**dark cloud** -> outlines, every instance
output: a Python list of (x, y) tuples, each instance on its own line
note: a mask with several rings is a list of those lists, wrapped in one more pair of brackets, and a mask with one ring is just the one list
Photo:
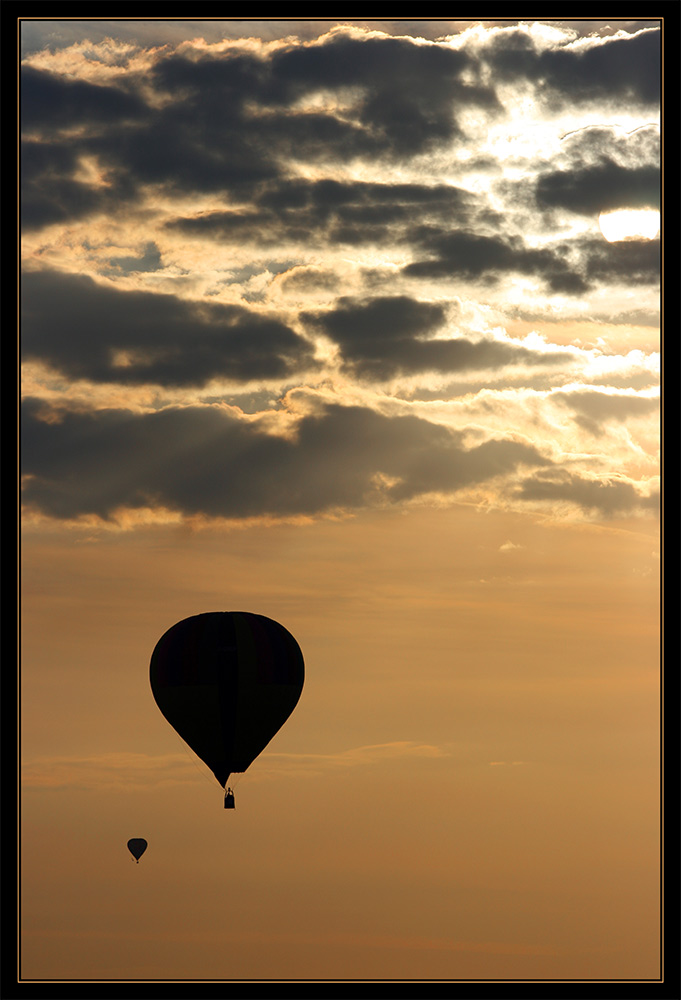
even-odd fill
[(226, 112), (234, 118), (242, 112), (245, 101), (255, 100), (259, 103), (269, 103), (267, 95), (271, 88), (267, 61), (252, 53), (232, 50), (217, 57), (205, 54), (193, 59), (180, 54), (172, 53), (155, 64), (150, 75), (156, 90), (172, 95), (182, 100), (204, 98), (213, 95), (216, 99), (207, 103), (206, 114), (219, 114), (220, 105), (228, 105)]
[(540, 208), (565, 208), (575, 213), (589, 216), (614, 209), (651, 207), (660, 208), (660, 171), (658, 165), (647, 165), (636, 167), (623, 166), (605, 157), (600, 163), (579, 169), (564, 170), (545, 173), (538, 178), (536, 188), (536, 201)]
[(583, 257), (585, 274), (589, 280), (605, 283), (648, 284), (655, 286), (659, 284), (661, 272), (661, 245), (659, 239), (650, 240), (646, 239), (618, 241), (611, 243), (605, 240), (597, 240), (580, 241), (580, 252)]
[(582, 168), (589, 165), (596, 165), (611, 161), (623, 167), (658, 166), (661, 146), (660, 126), (655, 121), (626, 132), (615, 124), (604, 123), (582, 127), (567, 133), (562, 138), (562, 155), (572, 161), (572, 168)]
[(615, 37), (577, 48), (564, 46), (540, 51), (526, 31), (516, 30), (497, 34), (485, 49), (484, 55), (496, 77), (507, 81), (529, 80), (537, 84), (539, 95), (545, 100), (555, 104), (607, 102), (621, 106), (632, 103), (642, 106), (658, 105), (660, 98), (661, 64), (661, 36), (659, 30), (645, 30), (633, 35)]
[(162, 269), (162, 264), (161, 255), (158, 246), (153, 241), (149, 241), (144, 248), (143, 252), (139, 257), (127, 256), (110, 258), (108, 270), (113, 273), (118, 272), (128, 273), (147, 272), (153, 272)]
[[(404, 222), (419, 200), (404, 192), (390, 202), (370, 202), (370, 184), (358, 200), (325, 201), (323, 186), (288, 185), (293, 163), (307, 161), (330, 166), (363, 158), (391, 162), (420, 154), (464, 136), (459, 122), (463, 110), (480, 107), (489, 115), (501, 111), (493, 89), (483, 85), (478, 55), (458, 49), (399, 38), (360, 36), (339, 32), (304, 46), (292, 44), (261, 54), (230, 49), (219, 54), (163, 54), (143, 78), (132, 71), (110, 86), (76, 81), (25, 65), (22, 69), (22, 125), (27, 135), (23, 223), (28, 229), (112, 209), (138, 196), (145, 185), (159, 185), (173, 193), (218, 193), (245, 205), (256, 197), (255, 206), (177, 223), (204, 232), (238, 234), (250, 227), (263, 242), (275, 238), (271, 226), (299, 240), (311, 226), (328, 228), (329, 239), (349, 244), (386, 239), (391, 226)], [(659, 32), (650, 31), (577, 50), (536, 51), (526, 33), (519, 31), (499, 33), (484, 56), (503, 78), (520, 76), (571, 99), (584, 93), (585, 99), (648, 94), (645, 83), (659, 60)], [(649, 197), (653, 182), (645, 173), (628, 179), (621, 165), (619, 179), (609, 186), (607, 170), (593, 166), (594, 176), (549, 174), (541, 179), (537, 197), (542, 205), (580, 206), (589, 182), (620, 198)], [(81, 156), (96, 157), (107, 177), (107, 187), (92, 187), (76, 177), (76, 167)], [(551, 281), (555, 290), (579, 291), (579, 280), (558, 269)], [(432, 199), (423, 199), (422, 212), (436, 207)], [(448, 212), (455, 207), (450, 193)]]
[(23, 137), (20, 153), (21, 183), (21, 223), (24, 231), (118, 209), (122, 203), (135, 198), (136, 186), (133, 178), (110, 162), (104, 164), (105, 182), (95, 187), (78, 176), (81, 159), (98, 151), (98, 143), (106, 145), (106, 136), (120, 129), (136, 129), (148, 120), (149, 110), (144, 100), (119, 88), (72, 80), (28, 66), (22, 66), (20, 81), (20, 121)]
[(369, 340), (385, 344), (397, 340), (408, 339), (433, 333), (444, 324), (447, 313), (446, 306), (440, 303), (425, 303), (403, 296), (377, 298), (367, 302), (359, 302), (346, 297), (339, 299), (334, 310), (324, 313), (304, 313), (303, 318), (314, 319), (332, 338), (345, 345), (362, 344)]
[(412, 231), (411, 238), (425, 250), (431, 253), (431, 258), (413, 262), (404, 268), (404, 274), (417, 278), (458, 277), (465, 279), (481, 279), (488, 282), (496, 282), (502, 273), (515, 272), (534, 275), (544, 281), (553, 292), (578, 295), (589, 288), (583, 277), (571, 268), (560, 253), (550, 248), (534, 249), (525, 247), (520, 238), (488, 236), (468, 231), (443, 231), (440, 227), (426, 227)]
[(588, 511), (596, 511), (600, 514), (607, 517), (639, 511), (656, 511), (659, 505), (659, 495), (655, 493), (649, 496), (642, 493), (631, 483), (617, 478), (590, 479), (579, 475), (565, 472), (553, 475), (549, 478), (540, 475), (527, 479), (515, 493), (520, 499), (545, 502), (566, 501), (573, 503)]
[(463, 448), (460, 434), (412, 416), (390, 418), (360, 407), (332, 405), (300, 420), (294, 440), (265, 433), (254, 424), (241, 422), (223, 408), (186, 407), (133, 416), (129, 411), (49, 412), (41, 401), (30, 399), (23, 406), (22, 442), (25, 503), (57, 519), (91, 514), (110, 519), (118, 508), (160, 505), (183, 513), (223, 517), (313, 514), (340, 508), (356, 508), (379, 499), (399, 501), (434, 491), (449, 493), (523, 467), (549, 464), (533, 447), (510, 440), (494, 440), (470, 449)]
[(205, 237), (229, 240), (244, 238), (250, 242), (268, 245), (279, 243), (282, 237), (281, 227), (275, 214), (259, 210), (244, 209), (203, 213), (199, 215), (174, 219), (165, 224), (167, 228), (174, 229), (203, 238)]
[[(453, 95), (460, 92), (462, 102), (490, 102), (491, 94), (454, 82), (468, 60), (452, 52), (448, 55), (435, 45), (427, 58), (414, 43), (377, 39), (372, 44), (343, 36), (307, 47), (275, 51), (268, 59), (231, 52), (191, 59), (174, 55), (159, 61), (150, 77), (159, 96), (174, 98), (157, 110), (144, 127), (116, 130), (88, 145), (119, 167), (126, 167), (140, 182), (165, 184), (180, 190), (251, 193), (253, 185), (287, 172), (290, 159), (336, 163), (362, 157), (396, 157), (420, 152), (454, 135)], [(295, 102), (325, 92), (331, 94), (351, 87), (356, 101), (341, 114), (332, 108), (300, 109)], [(409, 79), (420, 73), (418, 89), (409, 88)], [(450, 74), (439, 68), (442, 61), (452, 67)]]
[(143, 128), (114, 131), (95, 145), (105, 156), (129, 171), (141, 182), (161, 184), (179, 191), (236, 192), (247, 195), (258, 181), (277, 176), (276, 151), (267, 123), (249, 109), (261, 106), (266, 88), (267, 65), (255, 56), (230, 51), (219, 58), (207, 56), (192, 59), (172, 54), (158, 61), (147, 79), (139, 81), (139, 86), (151, 82), (163, 105), (155, 110)]
[[(42, 108), (60, 108), (53, 119), (61, 129), (60, 148), (52, 159), (50, 145), (44, 143), (39, 171), (32, 163), (21, 218), (26, 229), (78, 217), (107, 208), (111, 210), (136, 197), (144, 185), (156, 184), (177, 192), (218, 192), (237, 191), (246, 195), (257, 181), (278, 176), (272, 144), (242, 110), (256, 82), (253, 74), (241, 73), (244, 91), (239, 90), (237, 72), (234, 88), (209, 87), (210, 69), (199, 60), (191, 62), (170, 56), (164, 73), (164, 60), (143, 80), (131, 73), (125, 77), (130, 93), (83, 83), (76, 85), (50, 74), (38, 74), (29, 67), (22, 69), (22, 93), (22, 126), (33, 144), (21, 157), (34, 157), (37, 140), (51, 140), (56, 126)], [(115, 190), (92, 188), (73, 177), (74, 167), (82, 156), (95, 157)], [(151, 106), (131, 93), (136, 86), (142, 94), (155, 82), (161, 107)], [(196, 84), (170, 85), (174, 75), (185, 62)], [(224, 60), (224, 68), (233, 70), (239, 59)], [(48, 202), (52, 191), (56, 207), (50, 211)], [(95, 112), (101, 97), (102, 109), (98, 119)], [(71, 163), (65, 164), (67, 150)]]
[(476, 200), (469, 192), (450, 185), (435, 185), (346, 182), (332, 180), (310, 181), (299, 179), (265, 184), (253, 194), (249, 208), (215, 212), (173, 220), (166, 225), (197, 236), (227, 240), (244, 239), (265, 246), (275, 245), (285, 240), (328, 244), (341, 243), (354, 244), (400, 239), (400, 233), (414, 226), (415, 218), (423, 222), (434, 217), (441, 222), (467, 219)]
[(423, 339), (439, 331), (446, 321), (447, 310), (444, 304), (419, 302), (406, 296), (391, 296), (362, 301), (341, 297), (332, 311), (302, 313), (302, 319), (320, 329), (340, 346), (344, 367), (356, 375), (380, 379), (429, 371), (447, 373), (501, 368), (516, 365), (542, 365), (571, 364), (574, 357), (566, 352), (533, 352), (521, 346), (488, 339), (474, 341), (459, 337), (444, 339)]
[(125, 120), (133, 121), (147, 118), (149, 110), (145, 102), (134, 94), (123, 91), (117, 87), (94, 84), (78, 80), (73, 80), (28, 66), (23, 66), (20, 79), (20, 118), (22, 130), (29, 134), (36, 130), (49, 134), (62, 129), (75, 129), (82, 125), (107, 127)]
[(93, 186), (77, 178), (80, 156), (86, 150), (79, 150), (75, 140), (63, 141), (24, 140), (21, 145), (20, 156), (21, 186), (21, 222), (24, 230), (29, 231), (56, 223), (62, 223), (99, 213), (117, 211), (122, 203), (135, 198), (135, 189), (131, 179), (123, 174), (108, 171), (105, 184)]
[(646, 30), (634, 35), (615, 38), (581, 49), (561, 49), (543, 53), (539, 61), (539, 72), (542, 85), (548, 85), (561, 95), (561, 99), (589, 102), (603, 98), (620, 102), (632, 101), (647, 106), (659, 105), (661, 80), (661, 34), (659, 30)]
[[(460, 134), (455, 111), (472, 105), (496, 108), (493, 91), (460, 78), (475, 65), (468, 56), (454, 50), (400, 39), (360, 38), (340, 34), (306, 47), (292, 46), (263, 57), (230, 50), (219, 55), (161, 55), (152, 71), (142, 78), (129, 72), (118, 86), (98, 86), (26, 67), (22, 71), (22, 123), (28, 139), (53, 139), (57, 131), (73, 165), (83, 155), (94, 156), (112, 176), (126, 175), (129, 190), (117, 190), (118, 199), (134, 197), (142, 185), (156, 184), (176, 192), (214, 192), (249, 200), (261, 183), (289, 176), (291, 161), (347, 162), (360, 157), (396, 159), (419, 154)], [(66, 172), (58, 150), (52, 160), (48, 146), (42, 172), (32, 174), (32, 202), (49, 191), (57, 173), (62, 190), (55, 193), (60, 211), (26, 209), (25, 225), (38, 226), (99, 210), (106, 195), (77, 184), (73, 174)], [(325, 94), (349, 104), (340, 111), (334, 105), (302, 108), (297, 102)]]
[(283, 379), (315, 367), (311, 346), (278, 319), (266, 317), (240, 306), (188, 301), (169, 295), (138, 291), (121, 291), (100, 285), (87, 277), (45, 271), (25, 273), (21, 281), (22, 303), (21, 344), (25, 360), (39, 360), (70, 377), (126, 384), (156, 383), (165, 386), (200, 386), (217, 377), (243, 382), (251, 380)]
[[(234, 118), (228, 108), (222, 108), (221, 120), (212, 126), (203, 107), (194, 108), (178, 102), (158, 111), (150, 122), (134, 128), (112, 128), (104, 135), (86, 138), (80, 141), (83, 147), (119, 171), (123, 171), (133, 179), (136, 185), (159, 185), (174, 193), (232, 193), (240, 198), (249, 198), (257, 182), (278, 176), (279, 171), (274, 154), (275, 150), (262, 129)], [(206, 104), (215, 98), (208, 97)]]
[(480, 105), (491, 109), (498, 107), (494, 91), (477, 83), (462, 81), (463, 72), (473, 72), (477, 66), (470, 56), (462, 51), (431, 45), (415, 44), (404, 38), (353, 37), (348, 35), (337, 34), (313, 45), (295, 47), (275, 53), (272, 60), (273, 75), (281, 100), (292, 101), (310, 94), (355, 88), (358, 94), (354, 110), (360, 125), (381, 144), (384, 152), (399, 155), (411, 155), (460, 134), (455, 113), (460, 106)]
[(307, 94), (355, 85), (376, 93), (384, 89), (404, 94), (414, 89), (414, 84), (424, 84), (428, 96), (441, 100), (452, 84), (458, 85), (462, 73), (473, 65), (471, 57), (461, 50), (431, 45), (414, 44), (410, 39), (347, 34), (339, 32), (304, 46), (291, 46), (275, 51), (272, 61), (273, 75), (280, 89), (273, 96), (287, 102)]
[(274, 186), (265, 186), (255, 199), (262, 207), (285, 211), (301, 208), (314, 208), (322, 218), (328, 218), (331, 214), (345, 211), (360, 212), (369, 210), (387, 213), (386, 218), (392, 221), (395, 212), (400, 219), (404, 209), (411, 211), (419, 209), (439, 212), (459, 213), (474, 202), (475, 197), (465, 190), (451, 185), (429, 185), (412, 183), (343, 182), (330, 179), (311, 181), (298, 179), (282, 182)]
[[(148, 54), (144, 74), (134, 71), (139, 50), (109, 48), (100, 55), (126, 69), (101, 86), (27, 66), (22, 69), (22, 225), (30, 231), (58, 222), (65, 230), (27, 241), (32, 260), (100, 268), (101, 283), (79, 274), (29, 270), (21, 280), (23, 356), (61, 375), (65, 400), (70, 378), (125, 385), (204, 388), (214, 405), (168, 408), (152, 413), (74, 409), (27, 401), (23, 434), (27, 504), (61, 519), (88, 513), (110, 518), (118, 508), (160, 504), (184, 513), (234, 517), (310, 514), (461, 489), (530, 466), (519, 496), (548, 503), (568, 500), (606, 515), (654, 504), (624, 478), (591, 479), (557, 471), (529, 478), (531, 470), (551, 465), (530, 445), (503, 439), (465, 448), (463, 434), (415, 417), (389, 417), (361, 407), (326, 406), (300, 419), (289, 437), (271, 434), (268, 384), (296, 385), (321, 370), (312, 343), (322, 334), (337, 346), (340, 367), (347, 378), (382, 380), (438, 372), (437, 399), (489, 387), (550, 386), (582, 356), (579, 351), (530, 349), (519, 342), (472, 334), (456, 325), (455, 295), (481, 293), (480, 308), (513, 314), (520, 307), (500, 300), (515, 281), (512, 302), (524, 301), (526, 283), (538, 288), (536, 314), (547, 317), (547, 293), (576, 296), (605, 285), (653, 285), (659, 278), (659, 241), (616, 244), (578, 234), (548, 242), (566, 210), (588, 216), (608, 208), (659, 204), (659, 139), (652, 126), (628, 134), (606, 124), (626, 110), (649, 122), (659, 79), (659, 31), (541, 49), (522, 27), (479, 35), (463, 47), (342, 29), (303, 44), (292, 38), (270, 48), (253, 41), (219, 48), (171, 47)], [(551, 162), (519, 158), (494, 158), (478, 149), (499, 149), (492, 127), (504, 113), (492, 88), (502, 81), (504, 100), (535, 101), (534, 125), (563, 128), (546, 108), (589, 108), (580, 120), (604, 124), (568, 132)], [(203, 279), (187, 276), (175, 295), (116, 289), (113, 278), (162, 270), (167, 262), (192, 267), (186, 236), (232, 245), (207, 250), (226, 280), (243, 286), (240, 306), (180, 297)], [(585, 390), (551, 395), (587, 431), (598, 435), (606, 424), (652, 413), (652, 400)], [(97, 245), (97, 266), (76, 222), (91, 216), (142, 232), (125, 251)], [(254, 303), (290, 289), (316, 292), (315, 311), (302, 312), (294, 330), (277, 312)], [(428, 302), (401, 293), (425, 287), (408, 279), (438, 279), (451, 299)], [(438, 181), (469, 178), (477, 193)], [(638, 372), (614, 374), (612, 382), (647, 378)], [(230, 409), (220, 395), (219, 379), (230, 383)], [(376, 264), (354, 247), (376, 246)], [(96, 77), (98, 53), (91, 51), (88, 75)], [(276, 276), (270, 285), (248, 278), (265, 273)], [(603, 296), (580, 304), (591, 314)], [(362, 297), (335, 297), (361, 286)], [(244, 420), (237, 403), (258, 417)], [(385, 266), (394, 250), (401, 264)]]
[(331, 292), (337, 291), (341, 280), (338, 274), (329, 268), (301, 267), (292, 269), (281, 276), (281, 285), (286, 291), (301, 292), (321, 290)]
[(659, 399), (641, 396), (579, 390), (570, 392), (557, 392), (552, 395), (552, 399), (566, 406), (574, 412), (576, 422), (584, 429), (593, 434), (599, 434), (607, 422), (614, 421), (622, 423), (629, 419), (646, 416), (659, 410)]

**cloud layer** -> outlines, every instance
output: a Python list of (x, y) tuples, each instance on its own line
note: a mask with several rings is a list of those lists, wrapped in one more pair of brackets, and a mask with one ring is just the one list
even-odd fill
[(586, 34), (564, 22), (471, 25), (437, 40), (349, 24), (287, 37), (180, 40), (156, 47), (111, 37), (54, 49), (34, 47), (23, 61), (21, 82), (23, 275), (21, 342), (26, 384), (22, 446), (25, 500), (30, 513), (60, 519), (117, 517), (127, 509), (213, 518), (314, 516), (436, 496), (438, 503), (461, 499), (592, 517), (653, 513), (657, 479), (656, 325), (660, 261), (659, 239), (606, 243), (598, 227), (598, 213), (617, 208), (659, 208), (659, 30), (649, 22)]
[(62, 519), (90, 513), (108, 519), (119, 507), (155, 506), (216, 517), (313, 514), (363, 506), (377, 492), (387, 499), (401, 500), (432, 492), (451, 493), (521, 467), (548, 464), (533, 446), (510, 440), (490, 440), (470, 449), (463, 446), (460, 433), (413, 416), (385, 417), (368, 408), (330, 405), (298, 420), (293, 438), (266, 433), (219, 407), (168, 407), (156, 413), (133, 415), (126, 411), (101, 410), (83, 413), (46, 411), (40, 401), (26, 400), (23, 417), (25, 501)]

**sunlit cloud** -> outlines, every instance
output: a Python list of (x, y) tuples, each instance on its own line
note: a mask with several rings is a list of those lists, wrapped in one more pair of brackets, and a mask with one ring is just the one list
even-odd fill
[[(292, 500), (290, 486), (265, 505), (261, 498), (264, 469), (238, 480), (238, 498), (203, 490), (208, 502), (178, 496), (178, 484), (153, 479), (163, 453), (180, 469), (179, 438), (145, 464), (135, 444), (123, 453), (110, 430), (102, 453), (117, 466), (96, 490), (83, 469), (81, 499), (66, 500), (61, 474), (43, 448), (34, 462), (33, 436), (45, 429), (29, 419), (26, 432), (27, 516), (145, 524), (157, 509), (160, 524), (179, 518), (219, 521), (340, 516), (368, 505), (482, 497), (505, 508), (521, 498), (509, 442), (586, 480), (597, 467), (633, 478), (656, 471), (654, 410), (630, 400), (626, 425), (603, 401), (612, 388), (645, 393), (659, 381), (659, 353), (632, 341), (630, 317), (643, 309), (652, 324), (659, 313), (659, 239), (637, 239), (631, 226), (611, 243), (599, 231), (607, 220), (658, 219), (660, 181), (658, 90), (659, 33), (652, 26), (586, 34), (568, 22), (477, 23), (441, 40), (399, 33), (382, 22), (310, 26), (304, 33), (240, 36), (225, 23), (224, 30), (150, 42), (115, 33), (29, 51), (23, 63), (22, 98), (23, 351), (25, 396), (51, 405), (61, 428), (103, 428), (107, 410), (138, 429), (167, 421), (173, 407), (205, 459), (210, 454), (216, 408), (231, 414), (234, 433), (255, 444), (255, 426), (291, 443), (290, 458), (271, 470), (309, 482), (308, 501)], [(295, 400), (324, 398), (343, 408), (362, 407), (362, 428), (383, 427), (378, 437), (310, 447), (312, 420), (292, 409)], [(443, 426), (469, 449), (503, 447), (510, 460), (447, 477), (438, 435)], [(424, 422), (419, 474), (399, 466), (386, 444), (410, 416)], [(212, 482), (237, 483), (229, 457), (215, 448)], [(532, 502), (569, 518), (575, 510), (535, 488)], [(602, 391), (603, 399), (564, 393), (578, 383)], [(595, 333), (589, 344), (570, 332), (580, 326)], [(78, 434), (62, 454), (75, 461)], [(146, 464), (146, 483), (133, 481)]]

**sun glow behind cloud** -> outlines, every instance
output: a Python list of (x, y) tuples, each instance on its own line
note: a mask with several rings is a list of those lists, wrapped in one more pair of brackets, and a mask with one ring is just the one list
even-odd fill
[(660, 233), (660, 212), (650, 209), (621, 209), (599, 214), (599, 225), (605, 239), (609, 242), (614, 242), (630, 240), (654, 240)]

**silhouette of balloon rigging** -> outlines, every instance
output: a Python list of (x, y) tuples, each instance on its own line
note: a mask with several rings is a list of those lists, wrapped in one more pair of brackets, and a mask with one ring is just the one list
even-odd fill
[(142, 838), (131, 838), (126, 845), (138, 864), (139, 863), (139, 859), (146, 850), (148, 845), (146, 840)]
[[(151, 657), (150, 682), (155, 701), (168, 722), (214, 774), (221, 787), (225, 788), (230, 774), (244, 772), (266, 746), (288, 718), (298, 702), (304, 682), (304, 663), (301, 650), (293, 636), (280, 624), (262, 615), (244, 612), (211, 612), (190, 617), (175, 624), (158, 641)], [(227, 789), (224, 808), (235, 808), (232, 790)]]

